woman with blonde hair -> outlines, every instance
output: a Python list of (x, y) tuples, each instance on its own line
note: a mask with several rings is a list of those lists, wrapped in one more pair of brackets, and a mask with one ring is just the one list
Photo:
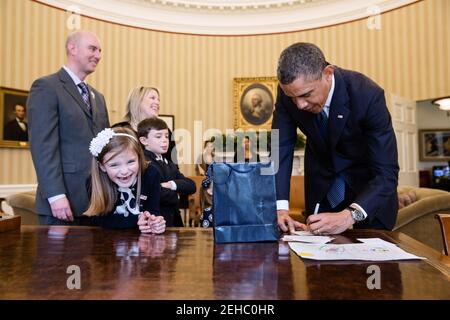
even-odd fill
[[(121, 126), (130, 127), (137, 133), (137, 127), (140, 122), (145, 119), (158, 117), (160, 108), (160, 97), (159, 90), (154, 87), (139, 86), (133, 89), (129, 94), (126, 105), (126, 114), (123, 122), (117, 123), (113, 127)], [(163, 154), (163, 157), (177, 165), (175, 142), (171, 140), (172, 133), (169, 129), (169, 148), (167, 153)]]

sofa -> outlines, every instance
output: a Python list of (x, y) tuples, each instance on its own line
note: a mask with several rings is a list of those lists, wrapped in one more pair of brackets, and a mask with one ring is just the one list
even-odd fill
[(439, 223), (435, 216), (438, 214), (450, 213), (450, 192), (437, 189), (410, 187), (398, 187), (400, 206), (405, 194), (408, 199), (410, 194), (414, 194), (416, 198), (410, 202), (407, 200), (405, 206), (399, 210), (396, 224), (393, 230), (402, 232), (435, 249), (442, 253), (444, 247), (442, 233)]

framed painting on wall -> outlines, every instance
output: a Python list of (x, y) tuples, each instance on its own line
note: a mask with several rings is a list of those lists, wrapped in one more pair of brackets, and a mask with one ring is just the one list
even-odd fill
[(162, 114), (158, 115), (158, 118), (162, 119), (166, 123), (169, 128), (169, 129), (172, 133), (175, 127), (174, 122), (174, 116), (172, 115), (160, 115)]
[(26, 102), (28, 95), (27, 91), (8, 88), (0, 87), (0, 147), (28, 148), (28, 129), (26, 107)]
[(277, 77), (256, 77), (254, 78), (234, 78), (233, 84), (234, 98), (235, 129), (241, 129), (245, 130), (250, 129), (271, 129), (272, 116), (274, 109), (276, 99), (277, 85)]
[(419, 156), (421, 161), (450, 161), (450, 129), (430, 129), (426, 130), (419, 130)]

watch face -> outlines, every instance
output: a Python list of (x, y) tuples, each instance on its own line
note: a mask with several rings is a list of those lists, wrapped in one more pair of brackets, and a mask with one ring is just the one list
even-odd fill
[(362, 221), (364, 219), (364, 215), (360, 211), (356, 209), (352, 209), (352, 216), (355, 221)]

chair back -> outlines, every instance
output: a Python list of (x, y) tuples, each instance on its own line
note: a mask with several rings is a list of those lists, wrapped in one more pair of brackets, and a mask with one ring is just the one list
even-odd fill
[(304, 209), (305, 207), (304, 186), (304, 176), (293, 176), (291, 177), (290, 186), (290, 195), (289, 204), (291, 208), (299, 208)]
[(450, 248), (450, 213), (448, 214), (438, 214), (435, 216), (438, 220), (440, 224), (442, 234), (444, 250), (445, 255), (449, 256)]
[(195, 182), (196, 186), (196, 192), (193, 194), (189, 195), (189, 219), (188, 224), (185, 225), (187, 226), (192, 226), (194, 227), (199, 225), (199, 221), (201, 213), (201, 204), (200, 200), (202, 188), (201, 184), (205, 176), (190, 176), (189, 178)]

